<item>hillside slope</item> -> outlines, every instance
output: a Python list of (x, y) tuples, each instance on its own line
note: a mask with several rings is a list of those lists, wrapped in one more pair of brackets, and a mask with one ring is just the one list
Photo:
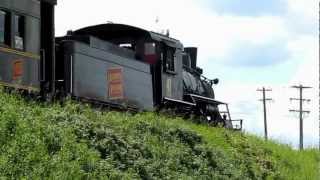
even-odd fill
[(241, 133), (231, 132), (227, 130), (199, 125), (177, 118), (170, 118), (152, 113), (145, 113), (133, 115), (115, 112), (103, 112), (92, 109), (87, 105), (69, 102), (63, 105), (55, 104), (42, 104), (32, 101), (26, 101), (15, 95), (10, 95), (0, 92), (0, 179), (19, 179), (23, 178), (32, 179), (237, 179), (241, 180), (248, 179), (316, 179), (320, 177), (319, 168), (319, 153), (314, 150), (299, 152), (288, 147), (271, 142), (265, 142), (259, 138)]

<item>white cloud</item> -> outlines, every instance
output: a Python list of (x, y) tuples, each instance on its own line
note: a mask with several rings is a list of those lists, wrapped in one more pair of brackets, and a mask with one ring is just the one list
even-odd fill
[(235, 45), (240, 44), (253, 44), (260, 45), (272, 43), (275, 40), (279, 40), (284, 41), (288, 38), (284, 24), (280, 18), (276, 17), (247, 17), (225, 16), (220, 16), (213, 13), (209, 14), (199, 12), (191, 14), (194, 19), (186, 17), (184, 18), (191, 20), (179, 22), (180, 19), (172, 20), (168, 23), (176, 36), (188, 45), (195, 45), (199, 47), (199, 58), (203, 66), (208, 60), (212, 59), (216, 61), (221, 61), (225, 58)]
[[(297, 108), (296, 104), (289, 102), (289, 97), (298, 97), (298, 92), (289, 88), (292, 85), (301, 84), (315, 87), (313, 89), (304, 91), (304, 97), (312, 99), (311, 103), (304, 106), (312, 112), (304, 120), (304, 129), (305, 143), (310, 146), (316, 147), (318, 141), (319, 107), (318, 103), (319, 99), (318, 83), (319, 73), (318, 38), (314, 32), (305, 30), (312, 28), (317, 29), (316, 25), (318, 20), (318, 2), (312, 1), (290, 1), (287, 15), (283, 17), (277, 17), (279, 27), (282, 29), (274, 32), (280, 32), (281, 36), (266, 39), (279, 39), (287, 40), (287, 46), (291, 55), (289, 61), (299, 63), (298, 71), (294, 74), (289, 82), (281, 84), (269, 84), (273, 89), (271, 95), (276, 101), (269, 105), (268, 123), (269, 133), (271, 137), (293, 145), (297, 147), (299, 135), (299, 121), (296, 114), (289, 114), (288, 107)], [(256, 103), (257, 96), (253, 93), (254, 89), (262, 85), (244, 83), (243, 85), (235, 84), (222, 87), (221, 94), (224, 99), (233, 94), (230, 102), (235, 110), (235, 115), (241, 116), (251, 125), (246, 125), (247, 130), (263, 136), (263, 122), (261, 105)], [(249, 112), (244, 114), (236, 112), (247, 110), (242, 108), (240, 102), (246, 102), (252, 106), (257, 106), (257, 111), (261, 113)], [(232, 89), (228, 93), (225, 88)], [(256, 127), (259, 129), (251, 129)]]
[(298, 0), (287, 0), (288, 2), (289, 8), (288, 8), (291, 13), (295, 13), (298, 14), (308, 20), (313, 19), (318, 17), (318, 12), (319, 2), (315, 0), (302, 0), (304, 1)]

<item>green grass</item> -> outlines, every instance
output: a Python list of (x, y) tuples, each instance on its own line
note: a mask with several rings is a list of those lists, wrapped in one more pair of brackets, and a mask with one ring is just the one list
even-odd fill
[(171, 118), (153, 113), (143, 113), (133, 115), (126, 113), (99, 111), (84, 105), (67, 101), (64, 105), (39, 103), (34, 101), (27, 101), (16, 95), (10, 95), (0, 92), (0, 179), (237, 179), (241, 180), (248, 179), (284, 179), (311, 180), (320, 177), (319, 152), (315, 150), (296, 151), (288, 146), (278, 144), (270, 141), (266, 142), (259, 138), (251, 135), (195, 124), (179, 118)]

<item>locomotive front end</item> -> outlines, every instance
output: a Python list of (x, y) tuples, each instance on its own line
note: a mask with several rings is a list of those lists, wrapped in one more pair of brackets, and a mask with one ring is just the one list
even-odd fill
[[(194, 103), (196, 105), (194, 109), (195, 113), (200, 117), (205, 117), (205, 120), (212, 124), (216, 125), (220, 124), (227, 128), (231, 129), (235, 129), (233, 126), (229, 111), (228, 104), (223, 102), (217, 101), (214, 94), (213, 85), (217, 85), (219, 82), (218, 78), (211, 80), (203, 76), (203, 70), (197, 66), (197, 48), (191, 47), (193, 48), (185, 48), (184, 50), (185, 52), (183, 56), (183, 86), (184, 100), (190, 102)], [(224, 106), (225, 111), (220, 111), (219, 107)]]

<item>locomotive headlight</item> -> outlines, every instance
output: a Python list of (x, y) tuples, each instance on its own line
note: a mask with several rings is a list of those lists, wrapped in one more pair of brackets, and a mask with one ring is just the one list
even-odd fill
[(217, 85), (219, 83), (219, 79), (217, 78), (215, 79), (214, 79), (210, 81), (211, 85), (214, 85), (212, 84)]
[(213, 84), (217, 85), (219, 83), (219, 79), (217, 78), (213, 80)]

